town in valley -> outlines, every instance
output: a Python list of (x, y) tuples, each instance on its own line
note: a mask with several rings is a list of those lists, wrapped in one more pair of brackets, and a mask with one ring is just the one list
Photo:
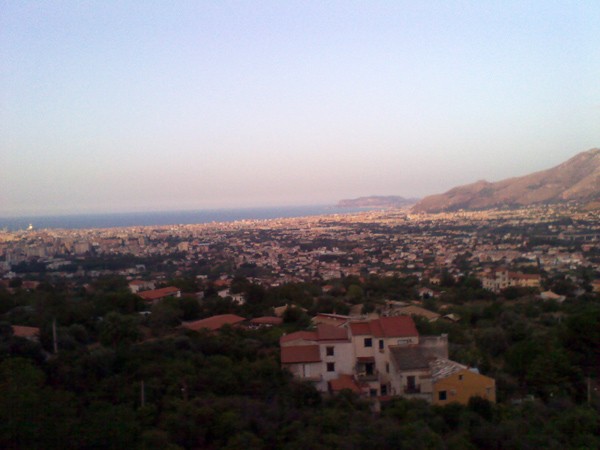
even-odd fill
[[(300, 417), (323, 402), (336, 411), (344, 397), (374, 424), (397, 416), (406, 421), (414, 408), (429, 408), (414, 434), (434, 442), (452, 442), (488, 446), (486, 430), (507, 427), (497, 416), (501, 408), (512, 411), (514, 426), (533, 409), (554, 418), (548, 424), (565, 420), (560, 410), (568, 406), (578, 420), (595, 425), (585, 406), (598, 402), (598, 333), (600, 294), (600, 211), (575, 204), (429, 214), (393, 209), (311, 217), (165, 226), (94, 229), (29, 229), (0, 232), (0, 310), (3, 327), (3, 358), (19, 356), (44, 368), (9, 367), (5, 370), (45, 371), (49, 389), (75, 393), (82, 388), (106, 410), (125, 414), (137, 442), (168, 442), (187, 449), (240, 444), (214, 430), (225, 425), (218, 421), (201, 429), (172, 422), (187, 408), (203, 410), (207, 396), (225, 403), (253, 399), (265, 416), (264, 396), (284, 397), (302, 386)], [(236, 416), (253, 447), (282, 447), (298, 440), (270, 423), (278, 432), (254, 431), (243, 406)], [(102, 438), (91, 433), (73, 446), (90, 445)], [(75, 367), (103, 364), (82, 378)], [(468, 413), (479, 417), (477, 424), (464, 425)], [(499, 441), (511, 447), (517, 437), (503, 436)], [(444, 418), (449, 422), (441, 429), (429, 422)], [(594, 443), (593, 430), (577, 437)], [(541, 438), (519, 435), (521, 444)], [(164, 373), (150, 368), (161, 363)], [(560, 435), (551, 442), (567, 442)], [(373, 448), (387, 448), (382, 441)]]

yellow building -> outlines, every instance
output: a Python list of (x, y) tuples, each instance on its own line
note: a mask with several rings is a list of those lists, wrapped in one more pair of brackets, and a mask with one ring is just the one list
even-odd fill
[(495, 380), (471, 370), (465, 366), (452, 361), (439, 359), (432, 364), (432, 372), (433, 384), (432, 403), (438, 405), (445, 405), (452, 402), (457, 402), (463, 404), (467, 404), (470, 398), (478, 396), (495, 403), (496, 399), (496, 393)]

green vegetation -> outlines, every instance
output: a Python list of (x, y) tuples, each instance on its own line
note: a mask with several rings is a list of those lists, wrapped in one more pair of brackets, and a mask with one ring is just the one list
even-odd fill
[[(590, 295), (587, 301), (541, 302), (525, 296), (511, 300), (481, 293), (480, 285), (470, 278), (449, 285), (441, 298), (427, 300), (427, 305), (443, 314), (454, 313), (461, 318), (460, 322), (415, 320), (422, 334), (449, 333), (451, 359), (477, 367), (497, 380), (499, 404), (475, 398), (466, 407), (456, 404), (440, 407), (398, 398), (383, 404), (380, 414), (373, 413), (371, 404), (346, 391), (334, 398), (321, 397), (312, 386), (293, 380), (290, 374), (280, 369), (278, 339), (284, 333), (307, 327), (310, 313), (335, 310), (362, 302), (369, 308), (382, 307), (385, 299), (416, 299), (418, 286), (416, 278), (350, 277), (332, 282), (329, 289), (314, 283), (294, 283), (266, 289), (238, 276), (234, 288), (248, 300), (244, 306), (216, 296), (210, 283), (204, 286), (207, 296), (201, 302), (192, 296), (167, 300), (152, 307), (149, 316), (139, 313), (148, 308), (127, 291), (123, 278), (113, 277), (100, 279), (87, 291), (74, 290), (66, 284), (43, 284), (32, 293), (18, 288), (12, 295), (0, 289), (0, 448), (95, 448), (100, 449), (153, 448), (345, 449), (600, 448), (600, 400), (592, 388), (588, 402), (588, 379), (597, 381), (600, 374), (600, 298)], [(286, 311), (282, 328), (251, 330), (227, 327), (216, 333), (186, 331), (177, 327), (181, 319), (190, 320), (215, 314), (234, 313), (249, 317), (272, 313), (272, 308), (286, 303), (298, 305)], [(10, 324), (41, 327), (41, 343), (13, 336)], [(59, 352), (54, 355), (52, 325), (55, 319)]]

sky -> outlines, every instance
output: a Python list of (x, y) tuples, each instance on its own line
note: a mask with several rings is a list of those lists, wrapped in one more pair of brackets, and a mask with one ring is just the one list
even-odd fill
[(576, 1), (291, 1), (12, 1), (0, 0), (0, 216), (204, 209), (294, 205), (335, 204), (339, 199), (371, 195), (422, 197), (481, 179), (494, 181), (553, 167), (578, 153), (600, 145), (600, 1)]

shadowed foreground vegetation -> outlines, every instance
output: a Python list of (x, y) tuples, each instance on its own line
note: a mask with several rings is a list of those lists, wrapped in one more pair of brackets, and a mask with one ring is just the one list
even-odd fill
[[(449, 333), (452, 359), (476, 366), (497, 380), (499, 405), (474, 397), (469, 404), (434, 407), (419, 401), (396, 399), (383, 404), (380, 413), (374, 414), (370, 404), (347, 391), (334, 398), (321, 397), (312, 386), (298, 382), (280, 368), (278, 340), (283, 332), (305, 327), (307, 316), (298, 310), (288, 314), (283, 329), (249, 330), (226, 327), (218, 333), (184, 331), (176, 327), (181, 319), (209, 315), (222, 306), (212, 300), (158, 304), (149, 319), (139, 315), (139, 299), (124, 292), (120, 283), (97, 286), (93, 294), (73, 293), (44, 287), (33, 293), (0, 294), (3, 321), (0, 325), (0, 448), (190, 449), (330, 449), (534, 449), (600, 449), (600, 404), (592, 386), (589, 403), (587, 379), (599, 379), (600, 305), (594, 296), (583, 302), (568, 302), (562, 305), (526, 300), (502, 303), (494, 300), (463, 302), (452, 309), (463, 318), (460, 323), (417, 321), (421, 333)], [(266, 313), (280, 295), (293, 297), (300, 303), (308, 301), (301, 294), (318, 295), (318, 288), (291, 286), (264, 291), (250, 285), (240, 287), (250, 300), (244, 308), (229, 304), (225, 311), (255, 315)], [(337, 297), (323, 298), (319, 301), (347, 302), (380, 288), (385, 296), (385, 284), (372, 281)], [(42, 326), (41, 344), (13, 336), (10, 324)], [(52, 319), (57, 319), (58, 354), (52, 354)], [(436, 300), (427, 306), (437, 308)]]

